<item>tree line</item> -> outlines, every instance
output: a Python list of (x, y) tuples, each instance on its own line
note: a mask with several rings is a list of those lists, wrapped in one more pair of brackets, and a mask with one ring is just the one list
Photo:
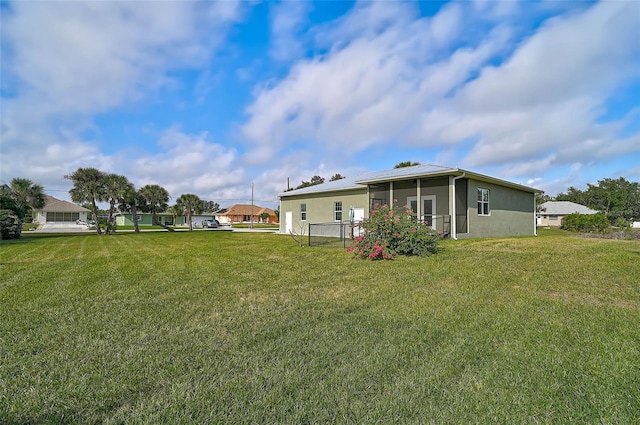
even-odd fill
[[(104, 234), (109, 234), (115, 230), (114, 219), (116, 211), (131, 213), (135, 232), (139, 233), (138, 212), (151, 212), (153, 224), (163, 225), (157, 219), (157, 213), (168, 211), (175, 216), (186, 215), (189, 225), (189, 230), (193, 229), (192, 216), (205, 211), (216, 212), (221, 207), (217, 203), (200, 199), (197, 195), (189, 193), (180, 195), (177, 199), (175, 205), (169, 206), (170, 195), (166, 189), (156, 184), (150, 184), (137, 189), (125, 176), (101, 171), (95, 168), (80, 168), (64, 177), (72, 182), (73, 186), (69, 192), (72, 201), (91, 210), (95, 221), (97, 234), (103, 234), (103, 230), (99, 219), (100, 215), (99, 203), (109, 203)], [(24, 217), (33, 209), (42, 209), (45, 205), (45, 196), (43, 187), (27, 179), (13, 178), (10, 183), (0, 186), (0, 227), (2, 231), (2, 239), (20, 238)]]
[(111, 173), (106, 173), (94, 168), (79, 168), (71, 174), (64, 177), (73, 183), (73, 187), (69, 192), (73, 202), (86, 205), (91, 209), (96, 222), (96, 230), (98, 234), (102, 233), (99, 221), (98, 203), (105, 202), (109, 204), (105, 229), (107, 234), (115, 230), (114, 221), (114, 215), (116, 211), (131, 213), (135, 232), (139, 233), (138, 217), (137, 212), (150, 212), (152, 216), (152, 223), (166, 227), (156, 219), (158, 213), (166, 211), (172, 213), (175, 219), (178, 215), (186, 215), (189, 226), (189, 231), (193, 230), (192, 216), (205, 211), (216, 211), (220, 208), (217, 203), (200, 199), (197, 195), (190, 193), (180, 195), (176, 200), (175, 205), (169, 206), (170, 195), (166, 189), (156, 184), (149, 184), (137, 189), (125, 176)]
[(598, 181), (597, 184), (588, 184), (586, 190), (581, 190), (571, 186), (568, 188), (567, 192), (562, 192), (553, 197), (542, 195), (538, 197), (539, 203), (550, 201), (568, 201), (580, 204), (600, 212), (605, 215), (611, 224), (620, 224), (634, 220), (640, 220), (640, 183), (629, 181), (623, 177), (616, 178), (618, 179), (606, 178)]

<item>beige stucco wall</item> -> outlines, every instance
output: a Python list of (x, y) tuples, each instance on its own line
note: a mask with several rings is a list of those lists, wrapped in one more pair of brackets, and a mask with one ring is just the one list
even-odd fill
[(292, 211), (292, 229), (299, 233), (300, 225), (300, 204), (305, 203), (307, 212), (306, 223), (317, 223), (334, 222), (334, 202), (342, 201), (342, 209), (343, 221), (349, 221), (349, 207), (365, 209), (365, 217), (368, 217), (368, 206), (367, 189), (366, 188), (343, 191), (338, 191), (319, 194), (308, 194), (285, 197), (281, 198), (280, 205), (280, 233), (286, 233), (286, 211)]
[(554, 220), (550, 219), (551, 215), (541, 215), (540, 220), (539, 218), (538, 226), (560, 227), (562, 223), (562, 221), (564, 217), (563, 215), (553, 215), (558, 219)]

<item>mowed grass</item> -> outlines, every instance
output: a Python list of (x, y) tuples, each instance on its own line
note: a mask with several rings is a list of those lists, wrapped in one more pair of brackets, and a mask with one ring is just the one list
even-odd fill
[(640, 242), (584, 239), (552, 231), (533, 237), (444, 242), (441, 254), (427, 258), (401, 258), (388, 262), (354, 261), (343, 249), (298, 247), (288, 236), (231, 232), (151, 233), (140, 234), (45, 236), (32, 235), (0, 245), (0, 424), (49, 423), (451, 423), (640, 423)]

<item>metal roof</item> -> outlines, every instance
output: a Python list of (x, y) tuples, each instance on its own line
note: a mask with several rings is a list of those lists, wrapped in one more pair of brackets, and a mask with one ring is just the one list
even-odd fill
[(346, 178), (328, 182), (299, 189), (284, 192), (279, 194), (280, 197), (298, 195), (321, 192), (347, 190), (362, 189), (367, 187), (355, 182), (358, 177), (354, 178)]
[(445, 167), (427, 164), (428, 165), (420, 165), (373, 172), (368, 173), (355, 181), (359, 183), (365, 184), (377, 182), (397, 180), (402, 180), (410, 178), (416, 178), (424, 176), (429, 176), (442, 174), (445, 175), (453, 174), (461, 170), (455, 168)]
[(500, 185), (515, 188), (533, 193), (542, 191), (537, 189), (500, 179), (480, 174), (457, 168), (446, 167), (430, 164), (407, 167), (363, 173), (352, 178), (348, 178), (285, 192), (279, 194), (278, 197), (283, 197), (344, 190), (353, 190), (365, 188), (368, 184), (402, 180), (425, 177), (446, 176), (462, 176), (464, 173), (467, 177)]

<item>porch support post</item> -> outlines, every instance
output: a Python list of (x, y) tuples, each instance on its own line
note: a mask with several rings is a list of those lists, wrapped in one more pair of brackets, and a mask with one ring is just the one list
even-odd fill
[[(456, 194), (456, 186), (455, 184), (456, 180), (464, 178), (466, 174), (466, 171), (463, 171), (462, 175), (455, 177), (450, 176), (450, 187), (451, 191), (450, 198), (450, 211), (451, 215), (450, 222), (450, 232), (452, 239), (457, 240), (457, 225), (456, 202), (455, 196)], [(468, 184), (467, 187), (467, 199), (469, 198), (468, 191)], [(467, 230), (468, 233), (468, 227)]]
[(533, 232), (534, 236), (537, 236), (537, 210), (536, 193), (533, 193), (533, 209), (534, 223), (534, 227)]
[(421, 189), (421, 179), (417, 177), (416, 181), (417, 185), (416, 191), (417, 207), (417, 218), (418, 222), (422, 222), (422, 216)]
[(456, 230), (457, 232), (456, 225), (456, 220), (455, 201), (456, 203), (455, 194), (456, 190), (455, 189), (455, 180), (453, 176), (449, 176), (449, 203), (450, 225), (450, 234), (453, 240), (457, 239)]
[(394, 198), (394, 182), (392, 181), (390, 181), (390, 198), (388, 204), (389, 206), (393, 206)]
[(370, 186), (372, 185), (368, 184), (367, 187), (367, 201), (368, 205), (365, 210), (366, 212), (365, 218), (367, 218), (371, 215), (370, 214), (372, 208), (372, 204)]

